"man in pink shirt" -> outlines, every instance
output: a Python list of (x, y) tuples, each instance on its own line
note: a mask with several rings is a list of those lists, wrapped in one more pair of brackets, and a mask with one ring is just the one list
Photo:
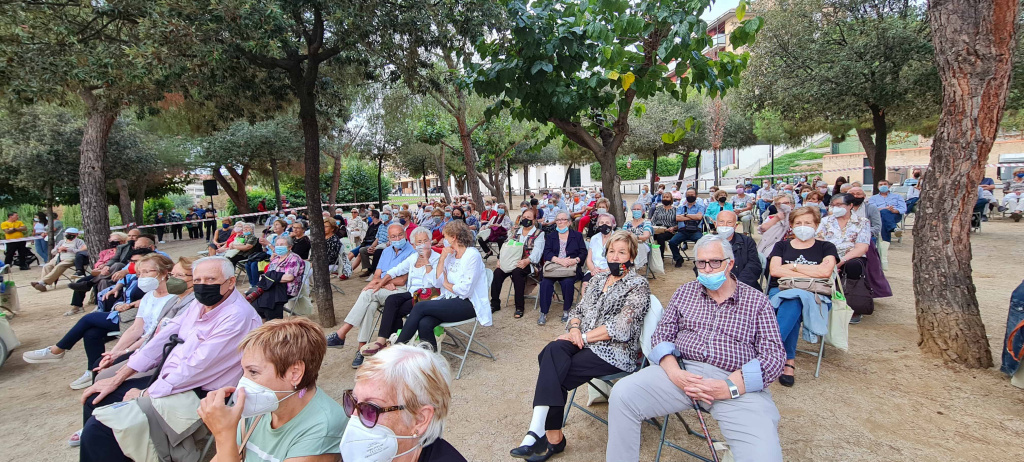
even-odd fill
[[(177, 317), (166, 321), (149, 342), (130, 357), (126, 365), (113, 377), (99, 381), (84, 391), (82, 398), (85, 424), (81, 437), (80, 461), (99, 461), (128, 460), (122, 453), (112, 430), (92, 416), (94, 408), (123, 401), (129, 401), (144, 395), (159, 398), (185, 392), (194, 392), (201, 398), (208, 391), (236, 385), (242, 374), (240, 366), (241, 354), (237, 347), (248, 332), (260, 326), (261, 321), (255, 310), (235, 288), (234, 268), (228, 259), (221, 257), (207, 257), (196, 261), (193, 267), (193, 278), (196, 301)], [(182, 341), (171, 351), (154, 381), (149, 385), (151, 377), (133, 378), (136, 373), (156, 369), (163, 357), (163, 351), (173, 334)]]

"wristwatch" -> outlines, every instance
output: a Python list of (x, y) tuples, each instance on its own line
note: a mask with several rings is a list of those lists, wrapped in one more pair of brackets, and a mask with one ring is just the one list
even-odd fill
[(587, 335), (586, 333), (581, 331), (582, 338), (584, 345), (587, 345), (588, 343), (587, 339)]
[(738, 398), (740, 395), (738, 388), (731, 380), (725, 378), (725, 382), (729, 390), (731, 398), (732, 399)]

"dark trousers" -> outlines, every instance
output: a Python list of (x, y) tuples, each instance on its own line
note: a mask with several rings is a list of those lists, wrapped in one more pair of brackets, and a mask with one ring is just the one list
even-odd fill
[(88, 397), (83, 407), (84, 423), (81, 436), (80, 457), (80, 462), (131, 461), (123, 453), (115, 438), (111, 429), (92, 417), (93, 410), (98, 407), (121, 402), (128, 391), (133, 388), (144, 389), (148, 386), (150, 377), (127, 379), (124, 383), (98, 403), (93, 406), (94, 394)]
[(188, 225), (192, 227), (187, 227), (189, 238), (190, 239), (194, 239), (198, 237), (201, 237), (202, 230), (196, 226), (194, 225)]
[(258, 268), (259, 261), (245, 261), (245, 270), (247, 274), (250, 286), (255, 287), (259, 280), (260, 272)]
[[(28, 241), (21, 241), (19, 242), (14, 242), (6, 244), (6, 249), (4, 263), (6, 265), (10, 265), (14, 260), (16, 253), (18, 258), (17, 263), (19, 267), (23, 269), (27, 268), (27, 260), (31, 254), (30, 250), (27, 246)], [(47, 256), (41, 256), (44, 258)]]
[[(206, 234), (205, 239), (209, 240), (213, 240), (214, 236), (214, 230), (216, 223), (212, 220), (204, 223), (205, 227), (205, 232)], [(200, 234), (200, 238), (204, 238), (201, 232)]]
[(87, 251), (82, 251), (75, 254), (74, 262), (74, 266), (77, 274), (84, 273), (86, 268), (90, 265), (90, 259), (89, 255)]
[(183, 225), (181, 224), (173, 224), (175, 225), (171, 225), (171, 229), (172, 237), (177, 240), (183, 239), (182, 238), (182, 229)]
[(85, 299), (89, 292), (95, 285), (95, 279), (92, 275), (88, 275), (79, 279), (68, 286), (73, 289), (73, 293), (70, 305), (80, 308), (84, 306)]
[(79, 341), (83, 342), (87, 357), (88, 364), (92, 364), (100, 358), (105, 349), (105, 343), (110, 338), (108, 334), (118, 330), (119, 325), (107, 319), (108, 313), (100, 312), (84, 314), (56, 345), (60, 349), (71, 350)]
[(420, 341), (428, 342), (437, 352), (436, 340), (433, 329), (443, 323), (462, 321), (476, 317), (476, 313), (472, 304), (469, 300), (461, 298), (439, 298), (432, 300), (419, 302), (413, 308), (408, 317), (397, 342), (407, 344), (418, 331)]
[[(373, 252), (372, 257), (372, 263), (369, 261), (363, 261), (362, 264), (371, 274), (375, 272), (377, 268), (385, 247), (378, 245), (378, 249)], [(367, 266), (368, 263), (371, 266)]]
[(586, 383), (592, 379), (621, 372), (621, 370), (600, 358), (590, 349), (580, 349), (570, 341), (556, 340), (548, 344), (538, 355), (539, 371), (533, 404), (535, 406), (549, 406), (544, 430), (560, 430), (562, 427), (564, 411), (569, 391)]
[(897, 225), (903, 216), (898, 213), (894, 213), (888, 210), (880, 210), (882, 224), (881, 231), (881, 236), (883, 241), (887, 242), (891, 242), (891, 232), (896, 229)]
[(675, 261), (680, 261), (684, 257), (680, 254), (679, 245), (689, 241), (697, 242), (704, 235), (700, 229), (686, 229), (680, 228), (669, 242), (669, 246)]
[(851, 280), (860, 279), (864, 277), (867, 264), (867, 257), (858, 257), (847, 261), (840, 269), (839, 275)]
[(548, 313), (554, 296), (554, 285), (556, 282), (560, 284), (562, 291), (562, 297), (564, 301), (563, 310), (567, 313), (572, 306), (574, 298), (574, 293), (576, 277), (571, 277), (555, 279), (546, 277), (541, 280), (540, 286), (539, 299), (540, 308), (542, 313)]
[(166, 230), (166, 226), (158, 226), (153, 229), (156, 233), (158, 242), (159, 241), (163, 241), (164, 239), (164, 234)]
[(659, 234), (655, 234), (654, 238), (660, 247), (660, 254), (663, 259), (664, 257), (664, 251), (666, 247), (666, 243), (674, 237), (675, 233), (668, 231), (666, 231)]
[(264, 321), (268, 321), (276, 319), (283, 319), (284, 307), (287, 302), (285, 301), (274, 303), (273, 308), (265, 309), (257, 307), (255, 309), (257, 313)]
[(407, 317), (412, 311), (414, 306), (413, 301), (413, 297), (410, 292), (393, 294), (385, 299), (383, 310), (380, 320), (379, 337), (386, 339), (402, 328), (403, 322), (403, 318)]
[(915, 204), (919, 201), (919, 197), (915, 197), (906, 200), (907, 210), (907, 214), (913, 213)]
[(525, 304), (525, 289), (527, 277), (531, 272), (528, 265), (527, 268), (515, 268), (509, 273), (504, 272), (500, 267), (495, 269), (491, 286), (491, 295), (490, 299), (492, 310), (500, 309), (503, 303), (501, 291), (504, 282), (506, 278), (511, 277), (514, 290), (515, 308), (518, 311), (523, 311)]

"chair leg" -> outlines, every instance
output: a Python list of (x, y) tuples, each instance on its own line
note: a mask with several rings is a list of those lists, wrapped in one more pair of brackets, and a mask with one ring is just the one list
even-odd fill
[(819, 341), (820, 343), (816, 367), (814, 377), (818, 378), (820, 374), (822, 360), (823, 360), (824, 347), (825, 343), (824, 337), (820, 337)]
[(573, 389), (568, 401), (566, 404), (563, 419), (563, 429), (567, 422), (569, 414), (573, 406), (576, 393), (578, 387)]

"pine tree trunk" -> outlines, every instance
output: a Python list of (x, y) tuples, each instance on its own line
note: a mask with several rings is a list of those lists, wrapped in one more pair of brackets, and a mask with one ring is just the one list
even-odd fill
[[(656, 179), (658, 176), (658, 151), (656, 148), (653, 153), (653, 163), (651, 175), (650, 183), (649, 187), (652, 194), (657, 190), (656, 185)], [(685, 172), (685, 162), (682, 167)]]
[(138, 225), (144, 225), (144, 207), (146, 188), (146, 181), (143, 179), (139, 179), (135, 184), (134, 213), (134, 222)]
[(115, 181), (118, 192), (119, 206), (119, 210), (122, 222), (125, 225), (133, 221), (133, 217), (131, 207), (131, 199), (127, 181), (123, 179), (116, 179)]
[(86, 106), (87, 119), (80, 148), (80, 199), (85, 241), (91, 257), (97, 258), (98, 252), (106, 247), (105, 243), (109, 235), (109, 219), (106, 196), (106, 181), (104, 172), (108, 138), (113, 124), (117, 116), (117, 111), (106, 106), (89, 90), (82, 89), (79, 94)]
[[(277, 204), (277, 208), (280, 209), (281, 207), (281, 194), (279, 178), (279, 174), (277, 161), (275, 158), (271, 158), (270, 164), (272, 171), (272, 178), (275, 194), (274, 204)], [(245, 203), (248, 204), (247, 197), (245, 199)]]
[(56, 237), (54, 232), (53, 225), (56, 216), (53, 210), (54, 200), (53, 187), (52, 183), (48, 183), (45, 188), (46, 204), (48, 225), (47, 236), (48, 249), (54, 249)]
[(987, 159), (996, 136), (1007, 96), (1016, 41), (1015, 23), (1019, 6), (1017, 0), (931, 0), (928, 11), (937, 66), (943, 86), (942, 111), (933, 143), (929, 169), (924, 176), (914, 229), (913, 277), (919, 334), (918, 344), (925, 352), (971, 368), (989, 368), (994, 363), (981, 316), (971, 273), (970, 220)]
[(440, 157), (438, 161), (438, 175), (439, 185), (447, 202), (451, 203), (452, 199), (448, 179), (448, 175), (446, 171), (445, 156), (445, 145), (440, 145)]
[[(316, 105), (315, 87), (317, 68), (311, 63), (303, 77), (293, 77), (293, 84), (301, 80), (301, 88), (296, 88), (299, 98), (299, 116), (304, 138), (304, 154), (305, 176), (304, 187), (307, 205), (307, 215), (314, 218), (322, 212), (322, 204), (319, 180), (320, 176), (320, 157), (319, 134)], [(320, 323), (324, 326), (332, 326), (336, 324), (328, 263), (326, 259), (326, 244), (324, 222), (318, 219), (310, 219), (310, 237), (311, 248), (309, 260), (312, 266), (311, 294), (316, 305)]]
[(378, 209), (383, 209), (383, 201), (384, 199), (382, 182), (383, 156), (378, 156), (377, 184), (378, 193), (377, 202)]
[(616, 158), (616, 153), (606, 148), (604, 151), (596, 155), (601, 167), (601, 176), (604, 195), (610, 202), (610, 206), (609, 213), (615, 217), (617, 223), (625, 223), (621, 192), (619, 191), (620, 187), (620, 181), (617, 173)]
[(529, 185), (529, 178), (528, 174), (529, 170), (529, 166), (524, 164), (523, 169), (523, 192), (524, 200), (526, 200), (530, 190)]
[(464, 163), (466, 170), (466, 178), (473, 201), (478, 204), (484, 204), (476, 169), (478, 169), (476, 156), (471, 144), (471, 135), (466, 120), (466, 113), (465, 106), (460, 103), (460, 114), (456, 114), (456, 118), (459, 135), (463, 150)]
[[(243, 168), (243, 174), (238, 174), (232, 166), (224, 166), (230, 173), (236, 186), (232, 186), (220, 171), (221, 166), (215, 166), (212, 171), (212, 175), (232, 202), (234, 203), (239, 214), (243, 214), (252, 212), (248, 202), (248, 198), (246, 190), (247, 168)], [(276, 200), (280, 207), (280, 194)]]
[(573, 169), (574, 165), (575, 164), (571, 163), (567, 166), (562, 186), (563, 189), (568, 185), (571, 171)]
[[(329, 202), (338, 202), (338, 194), (340, 187), (340, 170), (342, 162), (341, 159), (341, 153), (337, 153), (337, 157), (333, 157), (333, 169), (331, 183), (331, 191), (330, 196), (328, 199)], [(276, 193), (280, 196), (280, 192)]]

